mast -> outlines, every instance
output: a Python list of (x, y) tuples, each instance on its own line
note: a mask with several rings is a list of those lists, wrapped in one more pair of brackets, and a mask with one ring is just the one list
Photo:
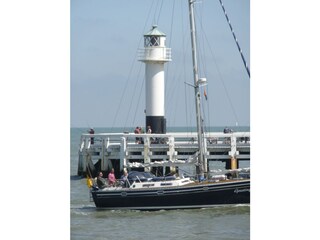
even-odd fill
[(196, 41), (195, 19), (194, 16), (194, 4), (195, 0), (189, 0), (189, 9), (190, 25), (191, 37), (192, 55), (193, 67), (194, 83), (195, 95), (196, 113), (197, 129), (198, 141), (199, 151), (198, 164), (196, 167), (196, 172), (200, 180), (204, 179), (204, 157), (203, 148), (202, 125), (202, 121), (200, 105), (200, 93), (199, 86), (200, 84), (198, 74), (197, 56)]

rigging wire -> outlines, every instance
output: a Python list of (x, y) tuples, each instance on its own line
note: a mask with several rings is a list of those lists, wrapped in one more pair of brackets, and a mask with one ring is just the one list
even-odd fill
[(130, 80), (133, 69), (134, 63), (136, 58), (137, 52), (133, 60), (130, 68), (129, 75), (127, 78), (124, 89), (121, 95), (120, 102), (119, 102), (117, 110), (113, 121), (111, 129), (113, 129), (120, 109), (121, 109), (121, 106), (123, 102), (124, 96), (128, 86), (129, 80)]
[[(198, 51), (198, 71), (200, 76), (204, 74), (202, 74), (204, 71), (205, 65), (204, 56), (202, 46), (204, 46), (204, 44), (201, 44), (201, 39), (203, 42), (203, 38), (198, 33), (198, 29), (197, 25), (199, 24), (196, 24), (196, 30), (195, 34), (198, 41), (196, 42)], [(196, 23), (200, 22), (202, 26), (203, 19), (203, 17), (202, 19), (204, 9), (203, 8), (203, 4), (199, 5), (195, 4), (194, 7), (195, 16), (198, 20), (197, 19)], [(198, 10), (196, 10), (200, 8), (200, 14), (198, 14)], [(202, 6), (201, 8), (199, 7)], [(204, 68), (202, 68), (203, 66)]]
[[(202, 39), (206, 40), (208, 46), (211, 54), (213, 58), (215, 64), (219, 77), (219, 79), (223, 87), (226, 94), (226, 96), (231, 107), (232, 111), (233, 114), (235, 118), (237, 123), (239, 122), (238, 119), (238, 117), (236, 113), (235, 109), (233, 105), (226, 86), (225, 85), (221, 72), (218, 66), (217, 61), (214, 54), (208, 39), (206, 33), (202, 24), (202, 21), (198, 21), (200, 22), (200, 29), (204, 38)], [(197, 13), (196, 16), (198, 16)]]
[[(120, 102), (119, 102), (117, 110), (115, 116), (114, 114), (114, 119), (112, 124), (111, 129), (113, 129), (116, 121), (123, 102), (124, 96), (128, 86), (129, 80), (130, 80), (134, 65), (134, 64), (136, 61), (138, 52), (136, 51), (135, 55), (132, 61), (130, 69), (129, 74), (126, 81), (125, 86), (121, 95)], [(151, 10), (154, 4), (154, 2), (152, 2), (151, 6), (150, 6), (148, 14), (147, 19), (143, 28), (143, 31), (140, 38), (138, 42), (138, 46), (137, 48), (138, 50), (141, 42), (141, 41), (143, 38), (144, 31), (145, 31), (148, 20), (149, 19), (151, 14)]]
[[(170, 74), (169, 68), (171, 68), (171, 64), (167, 64), (169, 65), (166, 65), (166, 69), (165, 74), (166, 74), (165, 81), (165, 89), (166, 87), (165, 94), (166, 94), (165, 101), (165, 109), (167, 113), (166, 115), (170, 115), (171, 116), (169, 120), (171, 125), (174, 125), (178, 111), (176, 110), (180, 107), (178, 106), (179, 100), (177, 102), (175, 99), (177, 95), (177, 93), (176, 89), (179, 89), (181, 82), (184, 86), (183, 82), (186, 78), (185, 77), (185, 68), (184, 71), (184, 79), (183, 77), (183, 73), (177, 74), (178, 72), (178, 68), (175, 68), (175, 74), (171, 77), (169, 82), (168, 74), (169, 76)], [(174, 17), (176, 12), (175, 1), (173, 1), (171, 17), (170, 34), (169, 42), (169, 46), (171, 46), (171, 42), (174, 38), (173, 33), (174, 35), (173, 29)], [(175, 61), (176, 63), (185, 62), (185, 59), (186, 51), (182, 50), (183, 55), (179, 54), (175, 57)], [(182, 39), (182, 46), (184, 46), (184, 41), (185, 37), (180, 38), (178, 39)], [(179, 28), (177, 29), (182, 29), (182, 36), (184, 28)], [(188, 113), (188, 108), (186, 108), (186, 113)], [(184, 58), (183, 61), (179, 59)], [(186, 124), (187, 127), (190, 124)], [(186, 116), (186, 120), (188, 119)], [(187, 34), (184, 35), (187, 36)], [(184, 22), (183, 20), (182, 23)]]
[(136, 104), (136, 107), (133, 119), (132, 125), (134, 126), (135, 121), (138, 110), (138, 109), (140, 105), (139, 103), (140, 103), (141, 96), (142, 94), (145, 81), (145, 79), (144, 77), (140, 88), (140, 92), (138, 100), (138, 104)]
[[(173, 28), (173, 21), (175, 9), (175, 1), (173, 1), (173, 5), (172, 10), (171, 18), (170, 33), (169, 46), (171, 46), (171, 42), (173, 38), (172, 34)], [(169, 70), (170, 64), (167, 64), (166, 67), (165, 75), (166, 73), (165, 80), (165, 92), (166, 96), (164, 100), (165, 100), (165, 105), (166, 106), (167, 102), (168, 101), (166, 101), (168, 92), (167, 90), (168, 78), (169, 74)], [(165, 112), (167, 108), (168, 107), (166, 107), (165, 108)]]
[[(161, 0), (161, 2), (159, 10), (158, 9), (159, 3), (159, 2), (160, 1), (156, 0), (155, 1), (153, 1), (152, 6), (151, 6), (149, 11), (149, 15), (151, 14), (152, 10), (151, 10), (154, 3), (156, 1), (156, 5), (155, 8), (153, 16), (153, 22), (156, 24), (158, 24), (161, 14), (163, 4), (163, 0)], [(140, 105), (141, 107), (140, 102), (143, 90), (143, 89), (145, 82), (145, 75), (141, 84), (140, 90), (139, 92), (138, 103), (136, 104), (136, 108), (134, 114), (134, 116), (132, 120), (132, 124), (135, 125), (136, 118)], [(148, 17), (145, 23), (145, 27), (144, 28), (146, 27), (149, 17)], [(142, 64), (140, 64), (139, 73), (140, 76), (140, 72)], [(158, 15), (157, 19), (156, 20), (156, 15), (157, 11), (158, 11)], [(132, 105), (133, 99), (132, 100), (130, 106)]]
[[(127, 114), (124, 126), (125, 129), (128, 126), (126, 125), (130, 115), (131, 111), (130, 111), (132, 108), (133, 101), (135, 96), (137, 86), (139, 81), (136, 81), (133, 91), (131, 100), (130, 102), (129, 111), (127, 111)], [(142, 66), (142, 63), (141, 63), (139, 68), (138, 75), (138, 79), (140, 79), (140, 75)], [(138, 107), (139, 105), (139, 101), (137, 105)], [(141, 96), (141, 93), (140, 94)], [(135, 118), (134, 119), (135, 121)]]
[[(183, 78), (186, 82), (187, 77), (186, 70), (186, 45), (185, 41), (184, 32), (183, 32), (185, 28), (184, 23), (185, 22), (184, 18), (184, 14), (181, 14), (181, 20), (182, 26), (181, 30), (182, 40), (183, 52), (182, 50), (183, 56), (182, 54), (183, 70)], [(188, 102), (188, 88), (187, 84), (184, 84), (184, 95), (185, 109), (185, 113), (186, 117), (185, 118), (186, 120), (187, 132), (191, 132), (190, 126), (191, 124), (191, 110), (189, 114)], [(181, 12), (183, 12), (183, 4), (181, 0), (180, 4), (181, 2), (180, 8), (181, 6)]]
[(159, 1), (158, 0), (154, 0), (153, 3), (156, 2), (155, 10), (153, 16), (153, 23), (156, 24), (157, 24), (156, 16), (156, 12), (158, 8)]
[[(197, 44), (199, 51), (199, 67), (198, 67), (200, 75), (207, 76), (207, 68), (205, 58), (205, 48), (204, 50), (205, 43), (203, 35), (199, 35), (196, 31), (198, 41)], [(198, 20), (197, 22), (199, 22), (201, 27), (199, 30), (201, 31), (199, 32), (204, 32), (202, 27), (204, 11), (204, 4), (201, 4), (201, 12), (199, 15), (196, 7), (195, 9), (195, 15)], [(204, 128), (206, 128), (205, 123), (206, 122), (206, 118), (208, 118), (208, 124), (209, 130), (206, 130), (206, 132), (210, 132), (211, 125), (210, 124), (210, 114), (206, 115), (206, 112), (203, 107), (202, 111), (203, 119), (203, 124)], [(202, 103), (201, 107), (207, 105), (207, 111), (209, 114), (209, 105), (210, 101), (207, 101), (207, 94), (205, 95), (206, 101), (205, 99), (204, 101), (202, 97)], [(210, 88), (206, 89), (204, 85), (201, 90), (204, 95), (204, 91), (208, 90)]]
[(238, 119), (236, 112), (233, 105), (227, 89), (223, 80), (223, 78), (220, 70), (218, 66), (217, 61), (213, 53), (213, 51), (210, 45), (205, 33), (204, 34), (205, 38), (208, 44), (211, 55), (213, 56), (214, 62), (216, 66), (219, 77), (219, 79), (221, 82), (225, 91), (227, 98), (231, 107), (233, 113), (235, 117), (237, 122), (239, 122)]
[[(160, 7), (159, 4), (160, 0), (154, 0), (153, 3), (156, 2), (156, 4), (153, 16), (153, 24), (159, 25), (158, 24), (161, 14), (163, 4), (163, 0), (161, 0)], [(159, 7), (159, 11), (158, 9)]]
[(161, 0), (160, 10), (159, 11), (157, 20), (156, 24), (158, 24), (160, 17), (162, 9), (163, 4), (163, 0)]
[(222, 0), (219, 0), (221, 6), (228, 23), (234, 39), (236, 43), (239, 53), (240, 52), (242, 60), (244, 64), (249, 77), (250, 79), (250, 70), (243, 55), (242, 51), (239, 44), (236, 36), (231, 24), (231, 21), (230, 21), (226, 11), (223, 4)]

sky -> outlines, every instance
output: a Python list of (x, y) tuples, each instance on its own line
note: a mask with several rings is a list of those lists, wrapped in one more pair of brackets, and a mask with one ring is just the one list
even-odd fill
[[(188, 7), (188, 0), (145, 0), (133, 1), (127, 0), (113, 1), (97, 0), (93, 1), (83, 0), (72, 0), (70, 13), (71, 65), (71, 127), (120, 127), (145, 126), (145, 90), (144, 79), (145, 64), (138, 61), (137, 51), (143, 47), (143, 34), (148, 32), (153, 24), (157, 24), (159, 29), (167, 35), (166, 46), (172, 49), (172, 62), (165, 64), (165, 116), (167, 120), (167, 126), (195, 126), (195, 108), (193, 88), (187, 86), (184, 82), (193, 83), (193, 76), (191, 62), (191, 55)], [(200, 77), (206, 77), (208, 82), (206, 89), (208, 100), (203, 102), (203, 116), (206, 126), (250, 126), (250, 81), (219, 2), (205, 0), (195, 4), (197, 27)], [(224, 0), (224, 5), (246, 60), (250, 67), (250, 0), (237, 1), (229, 0)]]

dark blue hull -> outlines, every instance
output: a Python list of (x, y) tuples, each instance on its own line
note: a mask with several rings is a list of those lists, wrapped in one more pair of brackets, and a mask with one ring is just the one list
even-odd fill
[(129, 209), (146, 210), (169, 209), (179, 209), (196, 208), (211, 207), (216, 205), (237, 204), (246, 204), (250, 203), (250, 180), (244, 180), (240, 181), (236, 181), (220, 183), (197, 184), (180, 187), (140, 189), (123, 189), (114, 191), (106, 190), (108, 191), (94, 190), (92, 192), (93, 199), (97, 208), (114, 209)]

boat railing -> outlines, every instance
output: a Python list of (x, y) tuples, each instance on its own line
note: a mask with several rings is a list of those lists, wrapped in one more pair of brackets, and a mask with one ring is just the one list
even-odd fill
[(141, 184), (141, 181), (139, 177), (137, 175), (136, 177)]

